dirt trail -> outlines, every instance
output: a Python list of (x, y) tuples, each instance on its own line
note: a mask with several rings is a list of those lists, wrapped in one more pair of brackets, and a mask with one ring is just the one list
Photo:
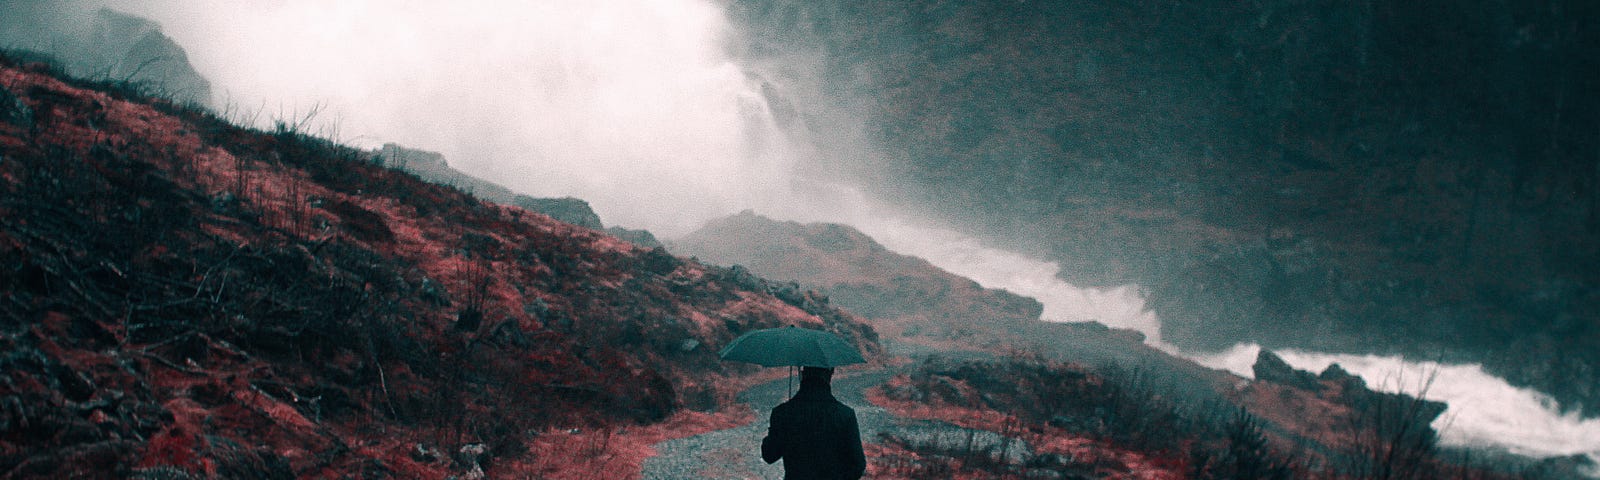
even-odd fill
[[(767, 430), (767, 413), (787, 397), (788, 379), (779, 379), (754, 386), (740, 394), (739, 399), (757, 412), (759, 419), (747, 425), (659, 443), (655, 445), (658, 455), (647, 460), (643, 465), (642, 478), (659, 480), (692, 478), (723, 479), (782, 479), (782, 464), (767, 465), (759, 457), (760, 442)], [(898, 423), (919, 421), (896, 418), (866, 400), (864, 390), (882, 383), (898, 372), (885, 368), (871, 370), (845, 374), (833, 382), (834, 393), (839, 400), (855, 409), (864, 441), (873, 441), (882, 432), (898, 428)]]

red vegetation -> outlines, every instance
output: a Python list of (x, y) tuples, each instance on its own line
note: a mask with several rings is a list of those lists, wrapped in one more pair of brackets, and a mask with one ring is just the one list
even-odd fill
[(178, 475), (237, 478), (476, 475), (553, 478), (595, 474), (634, 476), (653, 441), (729, 426), (749, 418), (750, 412), (726, 407), (754, 369), (720, 363), (714, 352), (744, 330), (799, 323), (832, 330), (878, 356), (874, 330), (813, 296), (776, 298), (774, 285), (741, 272), (700, 265), (518, 208), (492, 204), (378, 165), (367, 154), (281, 128), (267, 133), (232, 126), (206, 114), (57, 78), (46, 68), (0, 62), (0, 86), (28, 112), (26, 121), (0, 123), (0, 396), (0, 478), (47, 476), (112, 477)]
[[(1174, 452), (1142, 450), (1121, 445), (1105, 436), (1081, 429), (1077, 431), (1051, 424), (1050, 414), (1065, 414), (1068, 408), (1045, 405), (1028, 406), (1023, 402), (1049, 396), (1057, 403), (1081, 402), (1081, 396), (1056, 396), (1066, 392), (1038, 392), (1034, 395), (1008, 395), (1003, 391), (991, 391), (973, 385), (966, 379), (942, 375), (925, 365), (915, 376), (901, 375), (868, 392), (868, 399), (898, 416), (947, 422), (968, 429), (991, 432), (1019, 440), (1029, 447), (1034, 458), (1069, 458), (1065, 465), (1055, 465), (1053, 470), (1061, 472), (1071, 471), (1094, 478), (1133, 479), (1185, 479), (1185, 461)], [(1056, 387), (1079, 390), (1080, 395), (1098, 387), (1104, 381), (1075, 368), (1062, 366), (1054, 373), (1064, 373), (1075, 381), (1058, 383)], [(974, 478), (989, 478), (997, 473), (992, 469), (987, 471), (958, 464), (956, 470)], [(1020, 363), (1007, 367), (986, 369), (991, 376), (1026, 374)], [(1039, 382), (1017, 381), (1011, 386), (1023, 389), (1040, 386)], [(1014, 478), (1030, 478), (1027, 470), (1019, 470)], [(905, 449), (904, 442), (886, 448)], [(918, 455), (915, 451), (900, 454)]]

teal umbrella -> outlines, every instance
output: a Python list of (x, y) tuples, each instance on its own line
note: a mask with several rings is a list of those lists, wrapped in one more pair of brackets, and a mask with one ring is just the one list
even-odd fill
[(836, 335), (822, 330), (790, 327), (757, 330), (743, 334), (718, 353), (723, 360), (747, 362), (769, 367), (785, 366), (833, 367), (866, 362), (856, 348)]
[[(741, 335), (718, 353), (723, 360), (747, 362), (769, 367), (779, 366), (798, 367), (834, 367), (865, 362), (856, 348), (836, 335), (825, 331), (791, 327), (756, 330)], [(790, 393), (792, 394), (793, 368), (790, 372)]]

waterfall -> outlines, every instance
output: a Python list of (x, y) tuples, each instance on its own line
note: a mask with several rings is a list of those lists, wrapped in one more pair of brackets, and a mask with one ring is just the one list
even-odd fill
[[(1464, 447), (1493, 447), (1536, 458), (1585, 454), (1600, 465), (1600, 418), (1583, 418), (1575, 412), (1563, 413), (1555, 401), (1543, 393), (1510, 385), (1506, 380), (1486, 373), (1479, 364), (1443, 364), (1400, 357), (1285, 350), (1276, 352), (1293, 367), (1318, 373), (1335, 363), (1366, 380), (1374, 390), (1413, 395), (1426, 388), (1426, 398), (1447, 403), (1450, 407), (1432, 426), (1439, 432), (1442, 445)], [(1077, 287), (1058, 279), (1059, 265), (984, 246), (973, 238), (952, 231), (922, 227), (896, 219), (860, 222), (861, 228), (893, 251), (924, 258), (945, 270), (973, 279), (986, 287), (1003, 289), (1042, 301), (1046, 321), (1097, 321), (1110, 327), (1140, 331), (1151, 346), (1210, 367), (1252, 378), (1252, 365), (1261, 346), (1243, 343), (1223, 352), (1186, 352), (1162, 340), (1159, 318), (1145, 307), (1145, 299), (1136, 285), (1104, 289)]]

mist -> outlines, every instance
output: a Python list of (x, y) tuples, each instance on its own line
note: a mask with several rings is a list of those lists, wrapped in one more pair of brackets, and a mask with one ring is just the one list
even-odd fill
[[(849, 100), (824, 96), (816, 85), (782, 84), (806, 75), (765, 75), (739, 62), (727, 48), (736, 32), (718, 3), (700, 0), (463, 1), (459, 2), (275, 0), (229, 2), (132, 0), (116, 2), (83, 1), (62, 9), (81, 12), (104, 6), (156, 20), (188, 53), (195, 67), (215, 85), (212, 107), (230, 118), (265, 128), (280, 121), (349, 145), (372, 147), (390, 142), (443, 153), (455, 168), (533, 196), (573, 196), (589, 201), (606, 223), (649, 229), (667, 238), (686, 233), (707, 220), (751, 208), (785, 220), (850, 222), (898, 252), (924, 257), (948, 271), (1042, 301), (1046, 321), (1094, 321), (1142, 332), (1150, 345), (1246, 376), (1257, 345), (1218, 354), (1184, 353), (1161, 339), (1160, 320), (1145, 308), (1138, 286), (1103, 289), (1077, 288), (1058, 279), (1059, 266), (988, 247), (957, 231), (922, 227), (838, 180), (839, 172), (818, 172), (816, 165), (870, 164), (870, 147), (820, 149), (802, 128), (786, 124), (781, 110), (796, 105), (841, 105)], [(1515, 388), (1471, 365), (1429, 365), (1397, 358), (1286, 352), (1283, 357), (1296, 367), (1319, 370), (1336, 361), (1380, 388), (1403, 392), (1407, 386), (1383, 378), (1413, 378), (1429, 367), (1440, 374), (1429, 397), (1450, 402), (1449, 425), (1438, 425), (1447, 445), (1496, 445), (1537, 456), (1585, 453), (1600, 457), (1600, 423), (1563, 414), (1538, 392)], [(847, 131), (853, 118), (820, 116), (829, 132)]]
[(216, 85), (212, 108), (237, 121), (268, 128), (278, 121), (352, 146), (373, 147), (389, 142), (443, 153), (454, 168), (533, 196), (575, 196), (589, 201), (607, 223), (649, 229), (664, 237), (685, 233), (709, 219), (751, 208), (799, 217), (830, 208), (842, 195), (837, 186), (796, 175), (807, 150), (777, 126), (767, 98), (791, 90), (738, 65), (727, 52), (733, 30), (719, 5), (700, 0), (522, 2), (494, 0), (457, 2), (325, 1), (305, 0), (226, 2), (132, 0), (121, 2), (84, 1), (58, 8), (83, 12), (104, 6), (153, 19), (186, 50), (197, 70)]

